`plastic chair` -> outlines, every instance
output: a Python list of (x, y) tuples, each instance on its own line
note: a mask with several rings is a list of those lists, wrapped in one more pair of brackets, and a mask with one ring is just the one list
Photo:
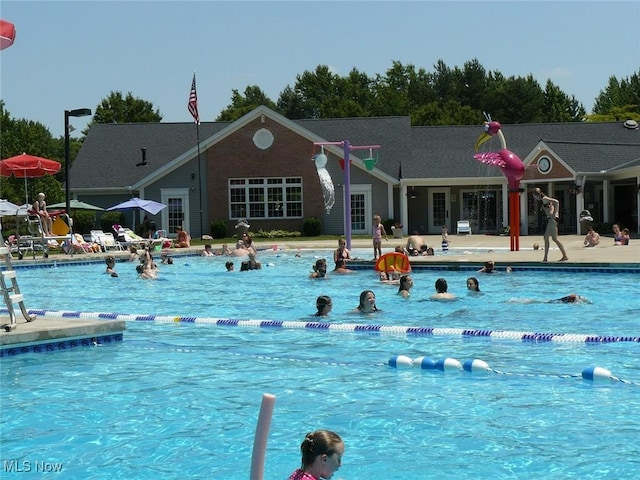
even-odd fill
[(457, 234), (466, 233), (470, 235), (472, 234), (471, 228), (469, 220), (459, 220), (457, 223)]

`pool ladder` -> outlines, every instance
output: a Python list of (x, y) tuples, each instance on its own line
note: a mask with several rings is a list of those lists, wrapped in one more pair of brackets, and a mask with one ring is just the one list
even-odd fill
[[(3, 259), (6, 267), (0, 273), (0, 284), (5, 303), (7, 307), (10, 319), (10, 323), (1, 326), (8, 332), (16, 328), (17, 324), (16, 314), (13, 305), (18, 304), (24, 317), (28, 323), (35, 320), (36, 316), (29, 314), (24, 304), (24, 296), (20, 292), (16, 276), (16, 272), (13, 268), (11, 260), (12, 258), (9, 247), (4, 246), (0, 246), (0, 255)], [(2, 240), (2, 236), (0, 231), (0, 240)]]

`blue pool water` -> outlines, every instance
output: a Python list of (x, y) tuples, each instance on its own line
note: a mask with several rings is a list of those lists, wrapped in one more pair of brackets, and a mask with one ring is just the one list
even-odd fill
[[(343, 331), (130, 321), (123, 342), (104, 346), (2, 358), (2, 400), (5, 415), (1, 432), (3, 476), (16, 467), (61, 466), (65, 478), (210, 478), (232, 480), (248, 478), (253, 439), (262, 393), (276, 395), (265, 469), (265, 479), (284, 479), (299, 463), (299, 445), (306, 432), (320, 427), (338, 431), (347, 443), (343, 466), (334, 479), (525, 478), (636, 478), (640, 467), (640, 369), (640, 343), (533, 342), (454, 335), (419, 336)], [(118, 264), (119, 279), (106, 276), (101, 264), (19, 271), (19, 282), (30, 309), (298, 321), (311, 322), (316, 295), (329, 294), (335, 303), (329, 322), (628, 336), (639, 336), (637, 274), (519, 272), (478, 276), (483, 295), (468, 296), (464, 284), (471, 272), (414, 272), (415, 286), (409, 299), (397, 297), (395, 286), (381, 285), (371, 271), (321, 280), (307, 279), (315, 258), (331, 252), (301, 252), (301, 259), (290, 253), (263, 253), (260, 260), (273, 266), (250, 272), (225, 273), (222, 258), (183, 257), (170, 266), (162, 266), (159, 282), (137, 280), (131, 264)], [(390, 368), (387, 361), (396, 355), (485, 360), (494, 371), (483, 374)], [(364, 288), (375, 290), (382, 313), (372, 317), (350, 313)], [(427, 301), (437, 277), (445, 277), (459, 300), (448, 304)], [(579, 377), (585, 366), (601, 365), (624, 381), (588, 382)], [(563, 296), (573, 291), (586, 296), (594, 303), (577, 305), (526, 303)], [(54, 288), (59, 295), (39, 295)]]

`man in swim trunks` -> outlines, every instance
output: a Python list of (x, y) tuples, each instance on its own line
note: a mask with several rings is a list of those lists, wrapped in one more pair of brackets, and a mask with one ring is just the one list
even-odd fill
[(422, 238), (415, 229), (407, 239), (406, 249), (411, 256), (426, 255), (427, 245)]

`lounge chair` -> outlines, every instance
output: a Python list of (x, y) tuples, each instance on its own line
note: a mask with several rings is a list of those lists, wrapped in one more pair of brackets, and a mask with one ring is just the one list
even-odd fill
[(75, 233), (70, 240), (64, 240), (62, 243), (62, 248), (64, 252), (68, 254), (83, 253), (92, 253), (94, 252), (92, 243), (85, 241), (81, 234)]
[(120, 251), (125, 250), (121, 243), (114, 238), (113, 234), (109, 233), (106, 233), (101, 230), (91, 230), (91, 236), (92, 242), (97, 243), (104, 252), (113, 250)]
[(130, 228), (126, 228), (116, 224), (112, 226), (112, 227), (117, 236), (117, 240), (120, 244), (128, 246), (133, 245), (139, 248), (141, 248), (148, 243), (148, 240), (141, 237), (133, 232)]
[(34, 252), (34, 244), (33, 240), (29, 238), (25, 239), (18, 237), (15, 235), (10, 235), (5, 242), (5, 246), (10, 249), (9, 250), (11, 254), (18, 254), (18, 258), (21, 260), (26, 252)]

